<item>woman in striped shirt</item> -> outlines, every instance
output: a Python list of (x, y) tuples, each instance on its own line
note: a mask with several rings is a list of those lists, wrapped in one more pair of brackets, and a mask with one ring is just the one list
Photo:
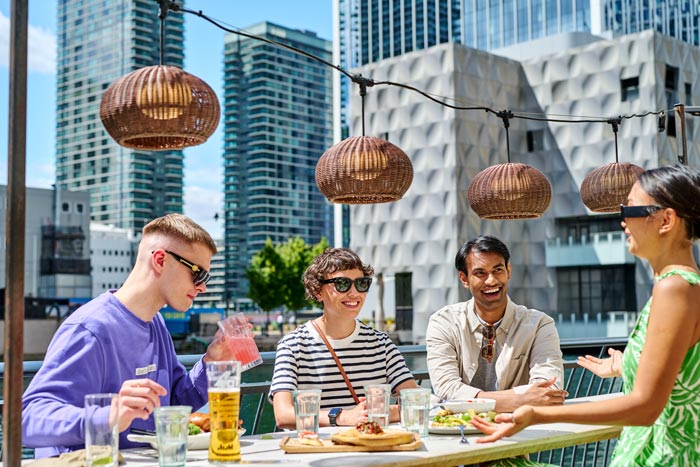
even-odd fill
[[(279, 341), (270, 393), (273, 404), (277, 427), (294, 429), (295, 421), (292, 397), (292, 390), (318, 388), (322, 390), (319, 426), (354, 425), (367, 419), (363, 389), (370, 384), (389, 384), (394, 395), (403, 389), (418, 387), (399, 350), (385, 333), (375, 330), (357, 320), (372, 281), (373, 268), (363, 263), (354, 251), (343, 248), (330, 248), (314, 259), (303, 275), (307, 298), (322, 305), (323, 316), (306, 323)], [(391, 406), (390, 421), (399, 421), (398, 406)], [(331, 353), (335, 353), (347, 376), (347, 383)], [(356, 394), (358, 403), (349, 388), (348, 382)]]

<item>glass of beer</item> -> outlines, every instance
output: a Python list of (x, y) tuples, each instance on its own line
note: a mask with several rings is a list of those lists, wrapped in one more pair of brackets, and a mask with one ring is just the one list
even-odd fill
[(215, 361), (206, 363), (207, 369), (209, 405), (211, 429), (208, 460), (211, 462), (227, 463), (240, 460), (240, 442), (238, 432), (238, 426), (240, 399), (241, 366), (239, 361)]

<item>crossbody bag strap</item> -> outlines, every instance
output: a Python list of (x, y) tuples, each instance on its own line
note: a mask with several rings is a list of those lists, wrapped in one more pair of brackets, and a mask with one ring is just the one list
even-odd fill
[(312, 320), (311, 323), (314, 327), (327, 347), (345, 381), (346, 384), (356, 404), (361, 403), (355, 391), (352, 386), (350, 381), (343, 367), (334, 350), (331, 346), (325, 335), (315, 321), (316, 320)]

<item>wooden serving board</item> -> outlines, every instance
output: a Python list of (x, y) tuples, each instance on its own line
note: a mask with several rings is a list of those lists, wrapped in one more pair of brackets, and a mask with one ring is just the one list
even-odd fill
[(288, 453), (318, 453), (341, 452), (374, 452), (397, 451), (411, 451), (419, 449), (423, 444), (419, 436), (416, 433), (412, 442), (404, 444), (384, 447), (362, 446), (342, 444), (335, 444), (329, 439), (321, 439), (322, 445), (318, 446), (313, 446), (299, 443), (296, 438), (292, 438), (288, 436), (284, 437), (280, 443), (280, 448)]

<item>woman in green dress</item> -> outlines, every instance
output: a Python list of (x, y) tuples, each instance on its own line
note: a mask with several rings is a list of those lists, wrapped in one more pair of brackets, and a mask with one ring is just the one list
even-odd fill
[[(590, 356), (579, 359), (579, 364), (602, 377), (623, 376), (623, 395), (615, 399), (589, 403), (546, 407), (522, 406), (511, 414), (498, 414), (495, 425), (479, 420), (472, 420), (472, 424), (487, 434), (477, 442), (490, 442), (512, 435), (532, 424), (558, 422), (616, 425), (624, 426), (610, 466), (700, 466), (700, 332), (700, 272), (693, 255), (693, 241), (700, 237), (700, 171), (686, 166), (676, 165), (649, 170), (641, 174), (629, 193), (627, 205), (621, 206), (622, 226), (628, 238), (628, 250), (636, 256), (648, 260), (656, 279), (651, 297), (642, 310), (624, 353), (612, 350), (608, 359), (598, 359)], [(524, 460), (508, 459), (490, 465), (514, 466), (538, 465)]]

